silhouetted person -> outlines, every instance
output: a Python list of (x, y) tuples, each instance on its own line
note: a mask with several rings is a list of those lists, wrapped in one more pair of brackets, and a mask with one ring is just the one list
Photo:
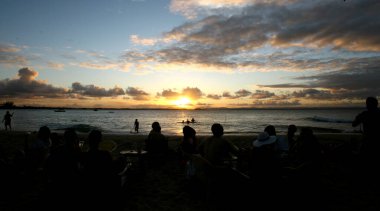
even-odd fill
[(294, 125), (289, 125), (288, 128), (287, 133), (285, 136), (281, 136), (277, 137), (277, 148), (282, 158), (287, 157), (289, 153), (292, 150), (290, 150), (294, 145), (295, 141), (294, 137), (297, 130), (297, 127)]
[(145, 141), (145, 147), (149, 154), (164, 154), (167, 152), (168, 148), (168, 143), (166, 138), (161, 132), (161, 127), (159, 123), (160, 122), (153, 122), (152, 125), (152, 129), (149, 134), (147, 139)]
[(183, 138), (179, 146), (179, 151), (181, 158), (181, 162), (186, 163), (186, 162), (189, 158), (189, 155), (198, 153), (197, 149), (198, 145), (198, 142), (196, 138), (196, 132), (192, 127), (188, 126), (184, 126), (183, 129)]
[(191, 120), (192, 123), (195, 123), (195, 119), (193, 117)]
[(231, 160), (232, 156), (233, 155), (237, 155), (239, 151), (239, 148), (233, 144), (222, 137), (224, 133), (224, 130), (221, 124), (217, 123), (214, 123), (211, 128), (213, 135), (213, 136), (204, 141), (199, 144), (199, 151), (202, 156), (210, 162), (215, 165), (224, 165), (226, 161)]
[(192, 154), (197, 154), (198, 152), (197, 147), (198, 149), (198, 141), (196, 137), (196, 131), (191, 127), (187, 125), (183, 127), (183, 138), (180, 143), (178, 152), (180, 157), (180, 163), (182, 167), (186, 167), (186, 172), (187, 178), (191, 178), (192, 177), (194, 172), (192, 168), (191, 157)]
[(134, 129), (137, 134), (139, 131), (139, 124), (138, 119), (135, 119), (134, 125)]
[[(298, 163), (295, 172), (297, 176), (297, 180), (295, 182), (294, 187), (298, 192), (301, 201), (305, 199), (305, 204), (311, 204), (317, 203), (319, 198), (318, 195), (323, 195), (322, 193), (318, 194), (322, 189), (321, 179), (320, 177), (322, 168), (324, 163), (323, 158), (323, 149), (317, 138), (314, 134), (311, 128), (306, 127), (302, 128), (299, 136), (296, 142), (296, 156)], [(314, 195), (314, 197), (310, 197), (310, 195)]]
[(268, 201), (267, 195), (274, 192), (278, 192), (281, 183), (280, 164), (276, 146), (276, 141), (277, 139), (275, 135), (269, 135), (268, 132), (262, 132), (258, 134), (257, 139), (253, 141), (252, 146), (251, 156), (249, 162), (249, 174), (252, 179), (252, 181), (256, 182), (255, 189), (257, 200), (259, 205), (262, 206), (263, 204), (272, 206), (270, 198)]
[(4, 126), (6, 131), (8, 130), (8, 126), (10, 131), (12, 130), (11, 123), (11, 117), (12, 117), (14, 113), (10, 114), (10, 113), (8, 110), (4, 116), (2, 121), (4, 122)]
[(187, 119), (186, 122), (188, 125), (190, 123), (189, 119)]
[[(102, 140), (102, 135), (101, 131), (97, 130), (93, 130), (88, 134), (89, 147), (89, 151), (84, 153), (82, 165), (84, 174), (84, 182), (88, 198), (89, 206), (92, 208), (108, 208), (118, 202), (116, 198), (119, 191), (120, 181), (115, 171), (115, 167), (113, 161), (111, 153), (105, 150), (102, 150), (98, 147)], [(115, 202), (110, 201), (114, 198)]]
[[(78, 137), (74, 129), (68, 129), (64, 131), (63, 140), (63, 144), (51, 150), (49, 157), (47, 158), (46, 167), (47, 172), (50, 183), (50, 195), (52, 202), (52, 206), (56, 206), (56, 204), (62, 204), (63, 207), (57, 207), (63, 209), (64, 211), (64, 207), (68, 209), (71, 208), (76, 207), (79, 203), (83, 201), (82, 196), (82, 192), (83, 190), (82, 185), (82, 181), (80, 169), (80, 164), (82, 153), (79, 147)], [(63, 203), (62, 199), (67, 197), (68, 192), (70, 196), (70, 200), (64, 203)]]
[(51, 144), (50, 137), (51, 132), (49, 128), (46, 126), (41, 126), (37, 134), (37, 139), (31, 144), (30, 149), (28, 153), (28, 162), (31, 162), (30, 163), (29, 167), (36, 170), (39, 169), (43, 169), (43, 167), (47, 157), (48, 157)]
[(267, 132), (269, 136), (276, 136), (276, 131), (274, 126), (273, 125), (269, 125), (263, 130), (266, 132)]
[(380, 182), (378, 182), (379, 170), (377, 167), (379, 163), (380, 159), (379, 151), (380, 143), (380, 138), (379, 134), (380, 130), (380, 111), (378, 108), (378, 100), (373, 97), (368, 97), (366, 100), (366, 104), (367, 110), (362, 112), (356, 116), (355, 120), (353, 121), (352, 126), (355, 127), (361, 124), (362, 125), (363, 133), (362, 145), (360, 151), (360, 172), (357, 172), (363, 176), (364, 176), (363, 180), (367, 182), (372, 186), (374, 181), (378, 185)]
[(51, 150), (53, 150), (59, 147), (64, 144), (61, 139), (58, 133), (54, 132), (53, 133), (52, 132), (50, 136), (51, 144)]
[(363, 153), (372, 155), (377, 154), (380, 146), (379, 131), (380, 133), (380, 111), (378, 108), (378, 100), (373, 97), (369, 97), (366, 99), (366, 103), (367, 111), (360, 112), (359, 116), (358, 114), (352, 124), (353, 128), (361, 124), (362, 124), (363, 134), (363, 141), (361, 150)]

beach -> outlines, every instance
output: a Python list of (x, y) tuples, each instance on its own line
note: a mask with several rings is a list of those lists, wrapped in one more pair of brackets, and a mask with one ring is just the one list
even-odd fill
[[(169, 147), (171, 152), (164, 163), (158, 168), (154, 166), (149, 166), (143, 175), (132, 169), (126, 177), (125, 191), (115, 203), (120, 203), (124, 210), (212, 210), (218, 208), (222, 201), (217, 201), (213, 203), (203, 200), (201, 190), (195, 190), (186, 178), (185, 171), (179, 164), (175, 153), (182, 136), (167, 136)], [(324, 188), (322, 200), (318, 203), (323, 204), (324, 208), (320, 210), (379, 210), (379, 191), (375, 189), (368, 189), (364, 187), (354, 187), (352, 183), (352, 173), (362, 134), (324, 133), (316, 134), (317, 138), (327, 149), (325, 156), (328, 166), (321, 174), (324, 174), (322, 182)], [(27, 183), (28, 179), (19, 177), (25, 181), (15, 181), (9, 192), (4, 193), (0, 205), (2, 210), (28, 210), (32, 207), (37, 209), (43, 202), (44, 185), (42, 181)], [(135, 150), (142, 147), (147, 135), (115, 134), (104, 134), (101, 148), (110, 151), (115, 159), (122, 157), (119, 151), (128, 150)], [(8, 132), (0, 131), (0, 145), (4, 156), (9, 160), (14, 159), (17, 154), (24, 149), (26, 141), (33, 141), (35, 134), (23, 132)], [(256, 136), (224, 136), (240, 148), (249, 148)], [(87, 133), (79, 133), (80, 140), (85, 141), (84, 150), (86, 146)], [(198, 136), (200, 142), (210, 136)]]

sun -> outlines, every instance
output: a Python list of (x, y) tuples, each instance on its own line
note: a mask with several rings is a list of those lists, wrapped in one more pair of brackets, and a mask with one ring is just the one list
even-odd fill
[(179, 100), (174, 101), (174, 104), (178, 107), (185, 108), (189, 106), (191, 102), (192, 101), (188, 98), (186, 97), (182, 97), (178, 99)]

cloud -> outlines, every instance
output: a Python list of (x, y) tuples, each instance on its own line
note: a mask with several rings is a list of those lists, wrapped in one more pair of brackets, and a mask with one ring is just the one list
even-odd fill
[(194, 100), (196, 100), (200, 98), (204, 95), (202, 91), (199, 88), (195, 87), (187, 87), (183, 89), (182, 88), (182, 92), (177, 92), (170, 89), (164, 90), (160, 93), (157, 93), (157, 96), (160, 97), (164, 97), (167, 99), (173, 99), (177, 98), (181, 96), (185, 96), (190, 98)]
[(235, 94), (238, 98), (245, 97), (246, 97), (252, 94), (253, 93), (249, 91), (244, 89), (241, 89), (237, 91), (236, 90)]
[(55, 87), (54, 86), (46, 83), (45, 81), (37, 80), (38, 72), (30, 68), (26, 67), (19, 70), (17, 79), (8, 79), (0, 80), (0, 97), (10, 97), (15, 98), (19, 97), (26, 98), (36, 98), (40, 97), (47, 98), (52, 98), (63, 97), (67, 93), (67, 89)]
[(206, 97), (210, 99), (217, 100), (221, 99), (222, 96), (221, 95), (213, 94), (208, 94)]
[(163, 90), (162, 93), (157, 93), (157, 96), (161, 96), (166, 98), (169, 99), (173, 99), (179, 97), (181, 94), (177, 92), (173, 91), (170, 89), (166, 90)]
[(233, 96), (229, 93), (231, 92), (226, 91), (224, 93), (223, 91), (222, 97), (231, 99), (235, 99), (238, 97), (234, 96)]
[(172, 0), (170, 5), (170, 9), (172, 12), (181, 14), (190, 19), (194, 19), (200, 14), (205, 14), (210, 13), (207, 11), (214, 10), (221, 8), (238, 7), (238, 8), (259, 3), (272, 3), (285, 4), (289, 2), (293, 2), (296, 0), (285, 0), (281, 1), (271, 0)]
[(140, 38), (138, 35), (132, 35), (131, 34), (130, 39), (133, 44), (147, 46), (151, 46), (155, 45), (158, 41), (159, 40), (153, 39)]
[(275, 93), (263, 90), (256, 90), (256, 92), (254, 93), (252, 93), (251, 97), (254, 99), (261, 99), (270, 98), (275, 96)]
[(150, 99), (148, 98), (149, 94), (144, 91), (134, 87), (128, 87), (126, 90), (126, 95), (128, 95), (132, 97), (132, 99), (139, 101), (144, 101)]
[[(334, 50), (346, 51), (380, 51), (380, 21), (380, 12), (380, 4), (375, 0), (349, 1), (290, 1), (280, 4), (275, 1), (185, 1), (172, 1), (171, 8), (181, 7), (185, 8), (194, 7), (219, 7), (225, 9), (227, 8), (222, 6), (238, 5), (242, 2), (246, 3), (239, 13), (219, 13), (211, 14), (204, 18), (188, 22), (175, 28), (169, 32), (165, 33), (165, 38), (178, 40), (177, 42), (153, 51), (144, 52), (145, 56), (157, 62), (179, 64), (200, 64), (218, 67), (226, 67), (239, 70), (257, 71), (266, 66), (265, 70), (271, 70), (271, 67), (288, 70), (292, 68), (299, 70), (319, 69), (325, 60), (318, 58), (317, 49), (329, 49), (330, 54)], [(257, 51), (269, 50), (275, 52), (296, 47), (303, 49), (310, 49), (314, 52), (316, 57), (312, 63), (307, 63), (305, 58), (290, 58), (273, 62), (269, 60), (264, 60), (257, 56)]]
[(231, 99), (243, 98), (251, 95), (253, 93), (249, 91), (244, 89), (241, 89), (239, 90), (234, 93), (236, 95), (231, 95), (230, 92), (225, 91), (224, 93), (223, 91), (222, 97), (226, 98)]
[(100, 97), (98, 98), (105, 97), (115, 97), (120, 95), (124, 95), (125, 93), (123, 89), (119, 87), (115, 86), (114, 88), (106, 90), (105, 88), (96, 86), (94, 85), (82, 85), (82, 84), (78, 82), (74, 82), (73, 84), (72, 82), (72, 87), (70, 91), (70, 93), (78, 94), (81, 96)]
[(201, 90), (200, 89), (196, 87), (192, 88), (190, 87), (186, 87), (188, 88), (184, 88), (182, 92), (182, 95), (189, 97), (192, 99), (196, 100), (197, 99), (201, 98), (203, 94)]
[(10, 45), (0, 44), (0, 52), (3, 53), (15, 53), (21, 51), (22, 48), (20, 48), (14, 45)]
[(62, 70), (64, 68), (64, 64), (61, 63), (49, 62), (47, 64), (49, 68), (55, 69), (58, 70)]
[(367, 96), (379, 96), (380, 90), (379, 84), (380, 72), (380, 57), (373, 57), (369, 58), (358, 58), (347, 60), (345, 65), (338, 70), (307, 76), (298, 77), (294, 79), (303, 82), (299, 83), (273, 84), (271, 85), (259, 85), (260, 87), (275, 88), (306, 88), (301, 91), (297, 91), (292, 94), (295, 97), (302, 97), (318, 99), (321, 98), (350, 99), (360, 99)]
[(109, 63), (98, 63), (86, 62), (83, 62), (79, 63), (79, 66), (85, 68), (91, 69), (104, 70), (115, 69), (117, 66), (117, 64)]
[(12, 52), (0, 52), (0, 64), (14, 65), (18, 65), (23, 66), (27, 64), (28, 62), (27, 58), (21, 55), (18, 55)]
[(334, 98), (334, 96), (332, 92), (327, 90), (308, 89), (303, 89), (305, 90), (295, 91), (291, 94), (292, 97), (301, 98), (322, 99), (329, 99)]
[(264, 100), (255, 100), (257, 101), (253, 101), (252, 106), (264, 107), (290, 107), (302, 105), (301, 104), (299, 100)]

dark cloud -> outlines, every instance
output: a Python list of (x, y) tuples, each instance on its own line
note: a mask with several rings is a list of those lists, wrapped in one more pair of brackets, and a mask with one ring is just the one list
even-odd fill
[(237, 98), (233, 96), (230, 94), (230, 92), (225, 91), (224, 93), (223, 91), (222, 97), (232, 99)]
[(149, 98), (148, 99), (149, 94), (144, 91), (134, 87), (128, 87), (126, 90), (126, 95), (128, 95), (132, 97), (132, 99), (140, 101), (148, 100)]
[(162, 93), (157, 93), (157, 96), (161, 96), (167, 98), (167, 99), (171, 99), (176, 98), (181, 95), (180, 93), (173, 91), (170, 89), (166, 90), (163, 90)]
[(374, 57), (370, 58), (359, 58), (347, 60), (343, 67), (336, 71), (326, 72), (309, 76), (304, 76), (295, 78), (296, 80), (303, 81), (302, 83), (275, 84), (271, 85), (260, 85), (261, 87), (278, 88), (306, 88), (305, 90), (294, 92), (293, 96), (297, 97), (320, 98), (332, 98), (341, 99), (362, 98), (366, 96), (379, 96), (380, 90), (379, 82), (380, 76), (380, 57)]
[(329, 99), (334, 98), (333, 92), (325, 90), (309, 89), (303, 89), (305, 90), (295, 91), (291, 94), (292, 97), (299, 98), (303, 98), (320, 99)]
[(253, 93), (249, 91), (244, 89), (241, 89), (237, 91), (236, 90), (235, 94), (238, 98), (245, 97), (246, 97), (252, 94)]
[[(166, 34), (166, 38), (174, 38), (179, 41), (170, 46), (148, 54), (150, 58), (154, 57), (156, 61), (179, 63), (196, 63), (215, 66), (234, 67), (251, 65), (256, 66), (261, 66), (260, 62), (253, 57), (242, 58), (238, 56), (242, 53), (253, 51), (265, 46), (286, 47), (300, 47), (317, 48), (330, 47), (355, 51), (380, 51), (380, 3), (375, 0), (349, 1), (315, 1), (310, 0), (295, 2), (291, 4), (278, 4), (272, 1), (266, 1), (247, 7), (239, 14), (229, 16), (221, 15), (215, 15), (181, 25)], [(294, 63), (305, 69), (319, 65), (318, 59), (313, 63), (304, 63), (300, 60), (292, 58), (278, 62), (278, 66), (287, 67), (286, 63)]]
[(207, 98), (217, 100), (221, 99), (222, 96), (221, 95), (213, 94), (209, 94), (208, 93)]
[(236, 95), (231, 95), (230, 92), (223, 92), (222, 97), (230, 99), (234, 99), (246, 97), (251, 95), (253, 93), (249, 91), (244, 89), (241, 89), (239, 90), (234, 93)]
[(265, 107), (263, 106), (272, 107), (289, 107), (298, 106), (302, 104), (298, 101), (300, 100), (259, 100), (257, 101), (253, 101), (252, 106)]
[(120, 95), (124, 95), (125, 93), (123, 89), (118, 87), (115, 87), (111, 89), (106, 90), (105, 88), (96, 86), (94, 85), (82, 85), (82, 84), (78, 82), (74, 82), (73, 84), (72, 82), (72, 88), (70, 91), (71, 93), (80, 94), (81, 96), (100, 97), (115, 97)]
[(32, 69), (26, 67), (19, 70), (17, 79), (8, 79), (0, 80), (0, 97), (13, 97), (34, 98), (38, 97), (55, 98), (64, 96), (67, 92), (67, 90), (62, 88), (55, 87), (52, 85), (48, 84), (44, 81), (36, 80), (37, 75), (38, 77), (38, 72)]
[(258, 85), (259, 87), (276, 88), (309, 88), (312, 86), (303, 84), (291, 83), (282, 83), (284, 84), (280, 84), (264, 85)]
[(275, 96), (275, 93), (263, 90), (255, 90), (257, 91), (250, 96), (254, 99), (261, 99), (270, 98)]

